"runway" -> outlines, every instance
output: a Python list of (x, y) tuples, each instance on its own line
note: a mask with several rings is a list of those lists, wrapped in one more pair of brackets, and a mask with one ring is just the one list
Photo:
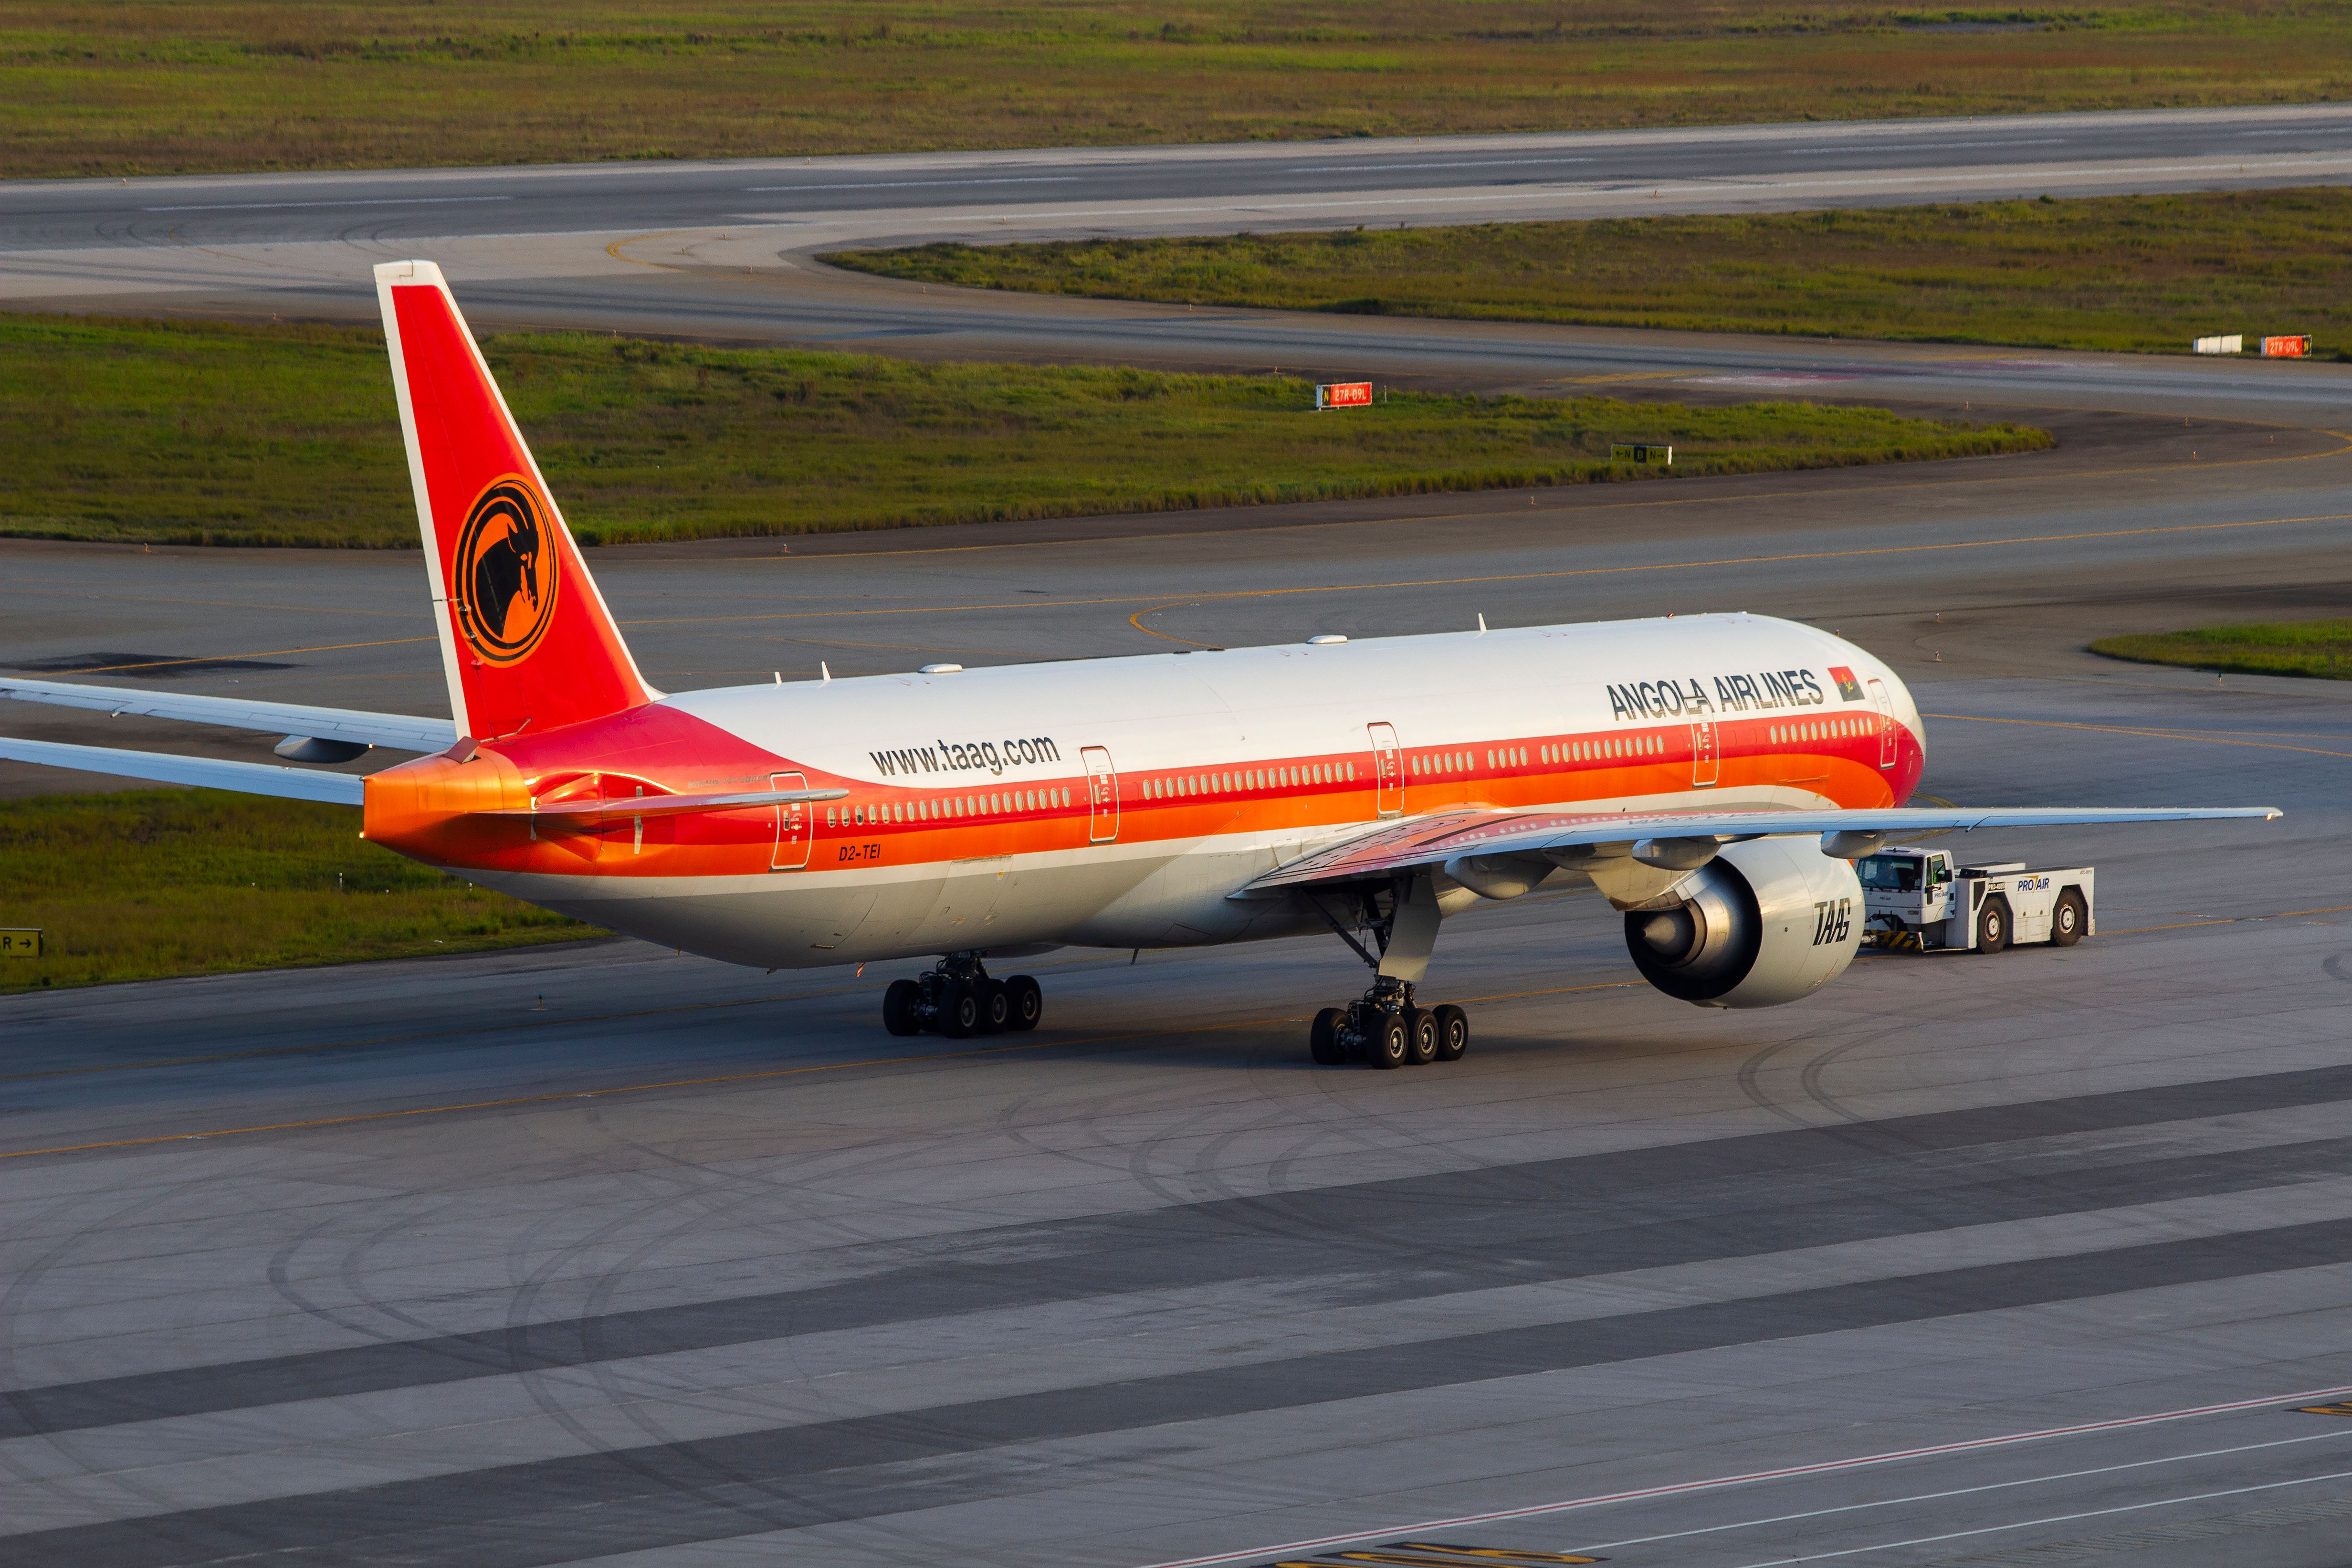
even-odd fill
[[(2095, 660), (2088, 635), (2252, 614), (2344, 614), (2346, 441), (2310, 429), (2088, 419), (2060, 452), (1976, 464), (1100, 522), (594, 553), (600, 579), (657, 680), (675, 688), (769, 672), (992, 660), (1717, 607), (1812, 616), (1894, 657), (1932, 717), (1927, 793), (1962, 801), (2278, 804), (2280, 824), (2014, 837), (1969, 852), (2097, 863), (2102, 933), (2071, 952), (1871, 959), (1809, 1005), (1731, 1017), (1673, 1004), (1633, 980), (1611, 914), (1588, 895), (1497, 904), (1449, 923), (1432, 984), (1471, 1007), (1477, 1039), (1465, 1062), (1390, 1076), (1306, 1065), (1304, 1014), (1358, 984), (1337, 943), (1042, 959), (1046, 1026), (1017, 1042), (891, 1041), (872, 1022), (887, 967), (768, 977), (628, 944), (49, 994), (4, 1001), (5, 1436), (12, 1563), (167, 1564), (267, 1551), (290, 1563), (1318, 1563), (1396, 1540), (1727, 1567), (1852, 1551), (1859, 1563), (2011, 1562), (2044, 1546), (2158, 1562), (2333, 1563), (2352, 1499), (2352, 1420), (2290, 1409), (2351, 1380), (2352, 1142), (2344, 1139), (2348, 695), (2332, 683), (2209, 678)], [(183, 677), (190, 685), (431, 711), (437, 679), (406, 555), (12, 548), (11, 662), (123, 648), (166, 657), (272, 654)], [(57, 733), (144, 744), (133, 721), (24, 709)], [(1926, 1447), (1916, 1458), (1667, 1490)], [(2252, 1399), (2249, 1406), (2136, 1426), (2097, 1424)], [(1947, 1446), (2089, 1424), (2095, 1430), (1986, 1447)]]
[[(0, 1553), (12, 1564), (1527, 1564), (1597, 1556), (1617, 1564), (2338, 1564), (2352, 1505), (2352, 1060), (2344, 1045), (2352, 969), (2352, 687), (2111, 664), (2084, 651), (2093, 637), (2241, 619), (2352, 615), (2352, 375), (2344, 369), (1512, 330), (1234, 313), (1209, 324), (1082, 301), (906, 301), (826, 272), (802, 292), (663, 265), (566, 283), (523, 269), (484, 291), (789, 334), (822, 320), (898, 352), (1090, 355), (1155, 342), (1171, 362), (1377, 350), (1405, 374), (1496, 386), (1592, 377), (1718, 397), (1778, 386), (2051, 426), (2055, 451), (1962, 463), (588, 552), (648, 677), (665, 687), (992, 662), (1732, 608), (1812, 618), (1891, 658), (1929, 714), (1927, 795), (1979, 804), (2275, 804), (2284, 821), (1950, 839), (1970, 858), (2095, 863), (2100, 931), (2074, 950), (1867, 958), (1810, 1003), (1745, 1016), (1693, 1010), (1638, 983), (1616, 918), (1589, 892), (1483, 906), (1447, 923), (1427, 994), (1470, 1008), (1475, 1042), (1463, 1062), (1385, 1074), (1307, 1064), (1306, 1016), (1362, 984), (1336, 942), (1036, 959), (1047, 1012), (1035, 1035), (963, 1043), (884, 1037), (875, 1012), (896, 965), (766, 976), (629, 942), (0, 997)], [(446, 711), (415, 553), (164, 550), (0, 543), (0, 666), (423, 714)], [(7, 733), (260, 758), (273, 739), (8, 704)], [(0, 793), (90, 787), (89, 777), (0, 763)]]
[(2101, 865), (2104, 932), (2071, 952), (1868, 961), (1813, 1005), (1754, 1016), (1702, 1015), (1631, 984), (1607, 911), (1587, 896), (1496, 907), (1449, 927), (1439, 974), (1481, 1030), (1465, 1063), (1396, 1076), (1307, 1067), (1300, 1007), (1353, 983), (1331, 944), (1045, 961), (1048, 1027), (1011, 1046), (886, 1041), (871, 1024), (876, 971), (771, 979), (629, 947), (134, 987), (7, 1003), (8, 1096), (10, 1561), (24, 1563), (188, 1563), (264, 1551), (291, 1562), (828, 1561), (1076, 1563), (1297, 1560), (1266, 1548), (1590, 1497), (2273, 1395), (2252, 1409), (1447, 1529), (1439, 1541), (1659, 1563), (1745, 1563), (2012, 1524), (1999, 1535), (1865, 1554), (1904, 1563), (2087, 1539), (2145, 1553), (2149, 1525), (2243, 1563), (2331, 1562), (2352, 1503), (2352, 1422), (2286, 1409), (2284, 1397), (2350, 1383), (2344, 1290), (2352, 1272), (2352, 1069), (2343, 1061), (2345, 707), (2288, 695), (1967, 679), (1937, 687), (1936, 793), (1972, 798), (2260, 796), (2293, 813), (2278, 830), (2069, 835), (2066, 853)]
[(440, 261), (478, 326), (606, 329), (735, 342), (830, 345), (935, 357), (1020, 357), (1240, 367), (1517, 385), (1722, 376), (1839, 395), (2056, 400), (2090, 407), (2274, 403), (2282, 368), (1758, 339), (1216, 310), (943, 290), (837, 272), (808, 258), (850, 246), (1565, 218), (2338, 183), (2352, 177), (2352, 105), (2309, 106), (1564, 134), (738, 162), (26, 183), (0, 185), (0, 308), (375, 321), (372, 265), (418, 255)]

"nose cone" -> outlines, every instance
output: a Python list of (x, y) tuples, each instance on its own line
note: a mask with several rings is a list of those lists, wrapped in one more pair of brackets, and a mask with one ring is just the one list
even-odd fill
[(1696, 925), (1687, 907), (1654, 914), (1638, 927), (1638, 933), (1643, 943), (1660, 959), (1669, 963), (1679, 962), (1687, 956), (1695, 943)]

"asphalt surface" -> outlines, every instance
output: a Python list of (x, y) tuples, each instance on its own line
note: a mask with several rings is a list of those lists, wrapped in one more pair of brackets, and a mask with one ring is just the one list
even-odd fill
[[(2291, 1410), (2352, 1379), (2352, 1142), (2345, 1139), (2349, 693), (2331, 684), (2201, 677), (2093, 659), (2087, 635), (2251, 615), (2346, 614), (2345, 441), (2309, 429), (2085, 418), (2058, 453), (1950, 466), (1056, 525), (594, 554), (600, 580), (659, 681), (677, 687), (804, 670), (1079, 656), (1141, 647), (1733, 606), (1818, 617), (1895, 658), (1931, 715), (1928, 794), (1966, 801), (2279, 804), (2280, 824), (2013, 837), (1968, 852), (2098, 866), (2101, 933), (2071, 952), (1865, 961), (1808, 1005), (1738, 1016), (1685, 1008), (1637, 984), (1609, 913), (1587, 894), (1493, 906), (1448, 926), (1432, 991), (1469, 1004), (1477, 1038), (1464, 1063), (1390, 1075), (1306, 1064), (1304, 1016), (1360, 984), (1337, 943), (1040, 959), (1049, 1013), (1038, 1035), (971, 1050), (882, 1037), (873, 1016), (890, 966), (773, 979), (627, 944), (58, 993), (0, 1000), (1, 1334), (9, 1562), (161, 1565), (263, 1552), (290, 1563), (1158, 1563), (1225, 1553), (1268, 1563), (1403, 1539), (1727, 1567), (1853, 1550), (1863, 1563), (2090, 1560), (2334, 1563), (2352, 1506), (2352, 1420)], [(11, 547), (8, 659), (269, 658), (95, 676), (433, 711), (438, 685), (410, 556)], [(186, 745), (206, 732), (20, 708), (16, 731)], [(2087, 1425), (2092, 1430), (1525, 1515), (1516, 1510)]]
[[(1808, 1004), (1738, 1016), (1684, 1007), (1638, 984), (1612, 914), (1588, 893), (1483, 907), (1447, 925), (1428, 994), (1469, 1006), (1475, 1037), (1462, 1063), (1384, 1074), (1307, 1064), (1305, 1017), (1362, 984), (1336, 942), (1042, 959), (1044, 1027), (974, 1047), (882, 1037), (874, 1015), (891, 965), (771, 978), (626, 943), (0, 997), (0, 1541), (11, 1564), (627, 1563), (1108, 1564), (1444, 1560), (1400, 1542), (1717, 1568), (1792, 1562), (2336, 1565), (2352, 1508), (2352, 1416), (2301, 1412), (2352, 1397), (2351, 856), (2346, 849), (2352, 689), (2111, 664), (2084, 651), (2096, 635), (2236, 619), (2352, 615), (2352, 451), (2339, 369), (1839, 350), (1870, 373), (1813, 393), (1904, 385), (1913, 406), (2042, 419), (2056, 451), (1943, 465), (590, 553), (648, 674), (666, 687), (964, 663), (1735, 607), (1817, 619), (1892, 658), (1930, 716), (1927, 795), (1984, 804), (2277, 804), (2284, 821), (1959, 839), (1969, 858), (2097, 866), (2100, 932), (2072, 951), (1865, 960)], [(0, 662), (109, 680), (437, 714), (445, 710), (414, 555), (123, 549), (0, 544)], [(8, 732), (260, 756), (271, 739), (12, 706)], [(1661, 368), (1678, 393), (1738, 395), (1787, 346), (1719, 341), (1720, 363)], [(1540, 379), (1434, 336), (1428, 374)], [(91, 781), (0, 763), (0, 792)]]
[[(0, 185), (0, 307), (375, 321), (372, 265), (417, 255), (441, 262), (478, 327), (574, 326), (746, 342), (863, 346), (899, 354), (1084, 359), (1533, 382), (1707, 374), (1830, 375), (1871, 396), (1917, 395), (1922, 374), (1941, 392), (2023, 396), (2038, 386), (2093, 406), (2131, 405), (2140, 371), (2091, 370), (2079, 355), (1979, 356), (1965, 373), (1934, 369), (1949, 353), (1456, 323), (1274, 315), (974, 294), (845, 275), (809, 258), (844, 246), (1535, 219), (2340, 183), (2352, 178), (2352, 104), (1489, 137), (769, 161), (33, 183)], [(2244, 399), (2273, 384), (2211, 367), (2155, 373), (2156, 395)]]
[(2170, 179), (2175, 188), (2209, 188), (2217, 174), (2248, 183), (2306, 183), (2314, 172), (2341, 175), (2352, 153), (2352, 105), (1717, 127), (1595, 132), (761, 160), (740, 160), (16, 183), (0, 186), (0, 252), (35, 251), (89, 244), (208, 244), (572, 233), (606, 229), (706, 227), (765, 217), (986, 207), (1034, 223), (1038, 208), (1122, 204), (1391, 195), (1394, 192), (1528, 194), (1683, 186), (1760, 187), (1819, 204), (1841, 174), (1855, 175), (1865, 195), (1909, 184), (2023, 189), (2038, 177)]

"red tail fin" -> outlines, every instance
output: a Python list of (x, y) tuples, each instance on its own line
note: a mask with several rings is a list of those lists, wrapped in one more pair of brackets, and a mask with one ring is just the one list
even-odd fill
[(375, 275), (454, 712), (460, 735), (485, 739), (596, 718), (644, 703), (653, 695), (645, 685), (440, 273), (433, 262), (406, 261), (378, 265)]

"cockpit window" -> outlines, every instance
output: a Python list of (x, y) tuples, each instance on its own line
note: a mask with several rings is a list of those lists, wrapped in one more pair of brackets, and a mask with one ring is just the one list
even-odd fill
[(1908, 892), (1919, 890), (1920, 883), (1920, 861), (1916, 857), (1876, 855), (1864, 858), (1857, 862), (1856, 869), (1863, 888), (1883, 891)]

